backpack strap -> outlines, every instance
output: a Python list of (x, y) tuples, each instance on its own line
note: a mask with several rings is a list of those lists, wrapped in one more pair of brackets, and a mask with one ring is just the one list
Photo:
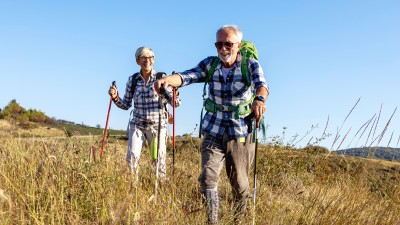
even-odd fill
[(157, 72), (156, 75), (156, 80), (160, 79), (165, 75), (167, 74), (164, 72)]
[(136, 73), (132, 75), (132, 78), (131, 91), (133, 97), (134, 93), (134, 92), (136, 88), (136, 86), (138, 82), (139, 76), (139, 72)]
[[(156, 75), (156, 80), (160, 79), (165, 76), (168, 75), (164, 72), (157, 72)], [(166, 118), (167, 121), (168, 119), (168, 111), (167, 102), (164, 102), (164, 109), (167, 114), (165, 118)]]
[[(241, 51), (242, 55), (241, 66), (241, 70), (243, 78), (244, 79), (247, 86), (251, 86), (251, 81), (249, 69), (249, 61), (247, 55), (246, 57), (246, 52), (242, 53)], [(206, 80), (204, 83), (203, 92), (203, 100), (205, 100), (206, 92), (206, 87), (209, 82), (214, 74), (217, 67), (220, 62), (220, 61), (219, 57), (214, 57), (210, 68), (207, 75)]]
[(214, 57), (214, 58), (211, 65), (210, 70), (209, 70), (207, 75), (206, 80), (204, 83), (203, 92), (203, 100), (205, 100), (206, 92), (206, 87), (207, 85), (210, 81), (215, 72), (216, 68), (220, 62), (220, 59), (218, 57)]
[(241, 56), (243, 57), (241, 61), (241, 70), (243, 77), (243, 78), (245, 81), (247, 86), (250, 86), (251, 84), (249, 69), (249, 63), (248, 65), (249, 59), (245, 56)]
[(234, 106), (228, 106), (217, 104), (209, 98), (206, 99), (204, 103), (204, 107), (207, 112), (211, 112), (215, 113), (218, 111), (227, 112), (225, 111), (235, 112), (235, 119), (239, 119), (239, 115), (243, 115), (250, 114), (251, 112), (251, 105), (253, 101), (254, 98), (252, 97), (251, 99), (238, 105)]
[[(131, 89), (132, 95), (133, 95), (138, 82), (139, 76), (139, 72), (138, 72), (132, 75), (132, 82)], [(167, 74), (164, 72), (157, 72), (156, 74), (156, 78), (157, 80), (161, 78), (165, 75)]]
[(209, 82), (214, 74), (216, 69), (216, 68), (220, 62), (220, 60), (218, 57), (214, 57), (213, 61), (212, 62), (211, 66), (207, 74), (206, 81), (205, 79), (203, 90), (203, 96), (202, 94), (203, 100), (203, 106), (201, 112), (200, 118), (199, 133), (199, 138), (201, 138), (202, 127), (203, 117), (204, 106), (206, 105), (206, 97), (205, 99), (206, 93), (206, 87)]

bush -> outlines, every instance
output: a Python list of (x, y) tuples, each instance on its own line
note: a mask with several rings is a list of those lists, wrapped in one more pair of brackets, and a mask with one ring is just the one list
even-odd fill
[(73, 136), (73, 133), (69, 130), (65, 129), (65, 134), (67, 138), (68, 136), (68, 138)]
[(311, 154), (325, 154), (329, 153), (329, 151), (326, 147), (310, 145), (302, 149), (302, 151), (304, 151)]
[(20, 122), (19, 125), (21, 128), (26, 129), (31, 129), (38, 128), (38, 125), (34, 123), (28, 121), (26, 122)]
[(29, 116), (26, 114), (22, 114), (18, 115), (14, 115), (16, 116), (14, 118), (19, 125), (23, 125), (28, 123), (29, 121)]
[[(55, 119), (54, 118), (50, 118), (46, 116), (44, 112), (37, 110), (31, 109), (27, 110), (19, 105), (19, 102), (18, 104), (14, 98), (2, 111), (0, 108), (0, 119), (7, 119), (11, 121), (16, 121), (16, 122), (21, 124), (21, 126), (27, 127), (27, 124), (28, 121), (36, 123), (39, 123), (54, 124)], [(29, 127), (31, 127), (31, 125), (28, 126)]]
[(35, 110), (29, 110), (29, 121), (34, 122), (38, 122), (42, 123), (46, 122), (47, 118), (48, 119), (46, 115), (45, 116), (44, 112), (39, 111)]

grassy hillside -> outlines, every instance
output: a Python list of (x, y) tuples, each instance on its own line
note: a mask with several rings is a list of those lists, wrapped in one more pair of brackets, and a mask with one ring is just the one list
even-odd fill
[(342, 150), (335, 151), (335, 153), (345, 155), (358, 157), (369, 158), (373, 158), (389, 160), (394, 160), (399, 161), (400, 159), (400, 148), (380, 147), (364, 147), (362, 148), (353, 148)]
[[(0, 140), (0, 224), (204, 224), (206, 220), (206, 213), (198, 193), (198, 177), (200, 170), (199, 140), (188, 136), (177, 138), (175, 159), (174, 176), (173, 171), (171, 145), (168, 149), (168, 181), (160, 183), (156, 200), (151, 198), (154, 192), (155, 178), (153, 165), (146, 148), (142, 153), (139, 182), (134, 187), (126, 167), (125, 158), (127, 144), (125, 140), (110, 138), (106, 146), (103, 159), (99, 159), (101, 136), (76, 136), (60, 138), (18, 138), (2, 134)], [(278, 146), (260, 146), (257, 162), (257, 188), (256, 205), (249, 204), (244, 224), (250, 224), (254, 216), (256, 224), (397, 224), (400, 220), (399, 212), (400, 208), (400, 163), (342, 156), (321, 151), (282, 148)], [(220, 210), (220, 224), (232, 224), (231, 205), (232, 199), (230, 187), (224, 173), (219, 184)], [(253, 174), (251, 174), (251, 184), (253, 184)], [(95, 152), (95, 158), (90, 153)]]
[[(35, 123), (34, 128), (24, 128), (19, 126), (17, 122), (6, 120), (0, 119), (0, 136), (7, 137), (60, 137), (83, 136), (93, 135), (95, 136), (99, 135), (103, 135), (104, 128), (98, 128), (76, 124), (57, 122), (50, 124), (39, 123)], [(122, 130), (108, 130), (110, 136), (125, 136), (126, 131)]]
[[(65, 136), (70, 137), (75, 135), (79, 136), (86, 135), (103, 135), (104, 129), (101, 129), (99, 124), (96, 128), (84, 125), (76, 124), (76, 123), (60, 119), (51, 118), (41, 111), (34, 109), (26, 109), (22, 106), (13, 98), (5, 108), (0, 108), (0, 130), (3, 136), (24, 137), (60, 137)], [(109, 130), (109, 135), (125, 135), (126, 131), (118, 130)]]

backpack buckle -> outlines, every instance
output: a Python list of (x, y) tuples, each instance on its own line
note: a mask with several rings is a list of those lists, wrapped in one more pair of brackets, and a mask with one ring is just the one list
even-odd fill
[(229, 110), (229, 106), (224, 105), (220, 105), (222, 106), (222, 110), (220, 111), (232, 111), (230, 110)]

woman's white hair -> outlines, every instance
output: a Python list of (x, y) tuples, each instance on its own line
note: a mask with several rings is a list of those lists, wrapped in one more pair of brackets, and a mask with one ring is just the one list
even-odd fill
[(139, 47), (136, 51), (135, 56), (135, 57), (138, 61), (139, 59), (143, 54), (146, 51), (151, 51), (149, 52), (153, 53), (153, 57), (154, 55), (154, 53), (152, 49), (148, 47), (144, 46)]

